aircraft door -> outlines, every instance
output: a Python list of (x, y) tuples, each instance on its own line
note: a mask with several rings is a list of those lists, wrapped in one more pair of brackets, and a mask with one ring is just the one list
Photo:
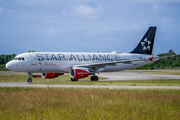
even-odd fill
[(31, 65), (37, 65), (37, 59), (35, 55), (31, 54)]

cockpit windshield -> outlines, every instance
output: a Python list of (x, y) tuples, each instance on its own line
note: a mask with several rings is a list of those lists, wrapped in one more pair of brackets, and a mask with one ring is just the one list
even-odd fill
[(12, 60), (23, 60), (24, 62), (25, 58), (23, 57), (16, 57)]

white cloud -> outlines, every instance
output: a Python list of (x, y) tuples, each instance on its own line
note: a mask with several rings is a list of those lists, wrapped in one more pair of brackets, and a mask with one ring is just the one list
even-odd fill
[(3, 8), (1, 6), (0, 9), (0, 15), (3, 11)]
[(75, 13), (86, 18), (93, 19), (95, 19), (99, 17), (99, 13), (101, 12), (102, 8), (103, 7), (99, 6), (96, 8), (91, 7), (83, 5), (78, 5), (80, 6), (75, 7)]
[(82, 5), (80, 5), (76, 8), (76, 12), (81, 15), (90, 15), (97, 14), (99, 11), (99, 9), (94, 8)]

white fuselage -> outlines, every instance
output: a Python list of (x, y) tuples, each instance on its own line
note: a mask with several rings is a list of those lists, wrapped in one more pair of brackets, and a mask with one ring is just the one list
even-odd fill
[[(62, 72), (64, 73), (68, 73), (70, 68), (75, 65), (83, 65), (95, 63), (100, 63), (118, 61), (130, 60), (137, 59), (141, 59), (153, 57), (153, 55), (136, 54), (130, 53), (77, 53), (57, 52), (32, 52), (30, 53), (25, 53), (17, 55), (13, 61), (8, 62), (6, 66), (9, 70), (21, 72), (36, 73), (50, 73), (48, 72), (54, 73), (58, 73)], [(118, 71), (135, 68), (143, 65), (151, 63), (151, 61), (147, 60), (148, 61), (143, 60), (141, 61), (136, 61), (124, 63), (117, 63), (113, 65), (106, 65), (99, 69), (98, 70), (97, 72), (109, 72)]]

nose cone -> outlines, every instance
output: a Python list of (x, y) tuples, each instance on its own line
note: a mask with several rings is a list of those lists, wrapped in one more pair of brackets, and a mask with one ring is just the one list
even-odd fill
[(8, 62), (6, 65), (6, 67), (8, 70), (12, 70), (13, 66), (11, 62), (12, 61)]

